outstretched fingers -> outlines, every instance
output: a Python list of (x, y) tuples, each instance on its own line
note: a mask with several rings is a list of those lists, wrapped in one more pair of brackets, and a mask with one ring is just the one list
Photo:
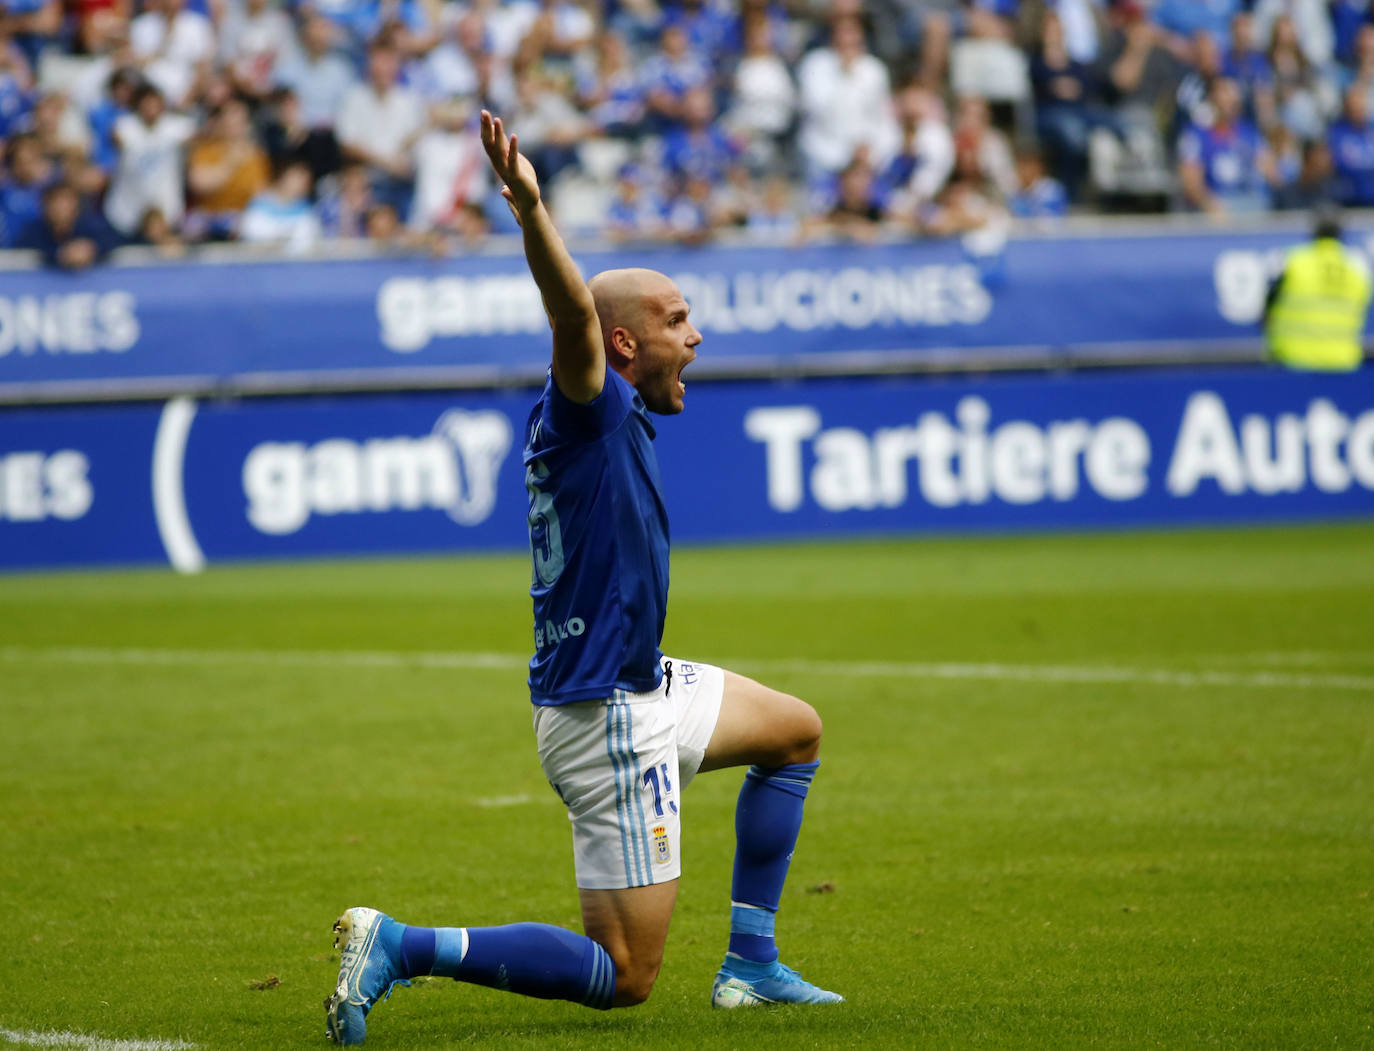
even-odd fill
[(486, 153), (496, 173), (508, 182), (508, 173), (515, 167), (508, 158), (516, 155), (510, 151), (514, 144), (513, 139), (508, 141), (501, 119), (492, 115), (488, 110), (482, 110), (480, 123), (481, 139)]

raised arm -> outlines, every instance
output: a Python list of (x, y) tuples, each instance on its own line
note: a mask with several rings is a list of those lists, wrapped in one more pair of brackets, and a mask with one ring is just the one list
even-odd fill
[(585, 404), (595, 399), (602, 391), (605, 379), (606, 361), (599, 320), (591, 293), (541, 201), (540, 188), (531, 163), (519, 153), (516, 135), (507, 136), (501, 120), (484, 110), (481, 115), (481, 138), (493, 169), (503, 183), (502, 194), (514, 211), (523, 231), (524, 249), (529, 269), (540, 291), (553, 329), (552, 375), (560, 391), (572, 401)]

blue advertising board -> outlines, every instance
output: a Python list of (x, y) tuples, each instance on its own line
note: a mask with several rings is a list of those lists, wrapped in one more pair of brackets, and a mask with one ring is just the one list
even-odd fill
[[(978, 358), (1007, 364), (1025, 360), (1176, 356), (1183, 350), (1256, 354), (1266, 282), (1300, 234), (1271, 232), (1013, 238), (996, 256), (972, 255), (955, 240), (875, 245), (622, 250), (578, 255), (585, 271), (637, 264), (663, 270), (677, 280), (705, 337), (696, 375), (736, 376), (772, 371), (833, 372)], [(304, 390), (535, 381), (547, 366), (547, 323), (519, 251), (433, 260), (244, 261), (109, 267), (78, 274), (8, 271), (0, 288), (0, 400), (180, 392)]]
[[(876, 378), (779, 383), (691, 383), (686, 413), (660, 422), (658, 448), (675, 541), (713, 541), (752, 538), (1255, 522), (1374, 515), (1374, 368), (1341, 376), (1297, 374), (1255, 366), (1211, 371), (1131, 371), (961, 379)], [(303, 397), (0, 411), (0, 564), (6, 567), (163, 561), (187, 571), (218, 560), (524, 547), (527, 504), (521, 449), (532, 390)]]

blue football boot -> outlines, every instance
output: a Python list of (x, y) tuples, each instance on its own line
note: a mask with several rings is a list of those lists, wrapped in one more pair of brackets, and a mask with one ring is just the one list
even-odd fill
[(727, 953), (725, 961), (716, 977), (712, 994), (712, 1006), (726, 1009), (782, 1003), (801, 1003), (814, 1004), (843, 1002), (845, 998), (835, 993), (824, 990), (808, 982), (795, 971), (779, 962), (761, 963), (747, 960), (733, 953)]
[(337, 988), (324, 1004), (327, 1014), (327, 1036), (336, 1043), (343, 1045), (362, 1045), (366, 1032), (365, 1017), (377, 1001), (388, 997), (396, 984), (410, 985), (408, 981), (400, 977), (401, 937), (404, 927), (389, 917), (371, 908), (355, 907), (346, 910), (334, 925), (335, 947), (343, 950)]

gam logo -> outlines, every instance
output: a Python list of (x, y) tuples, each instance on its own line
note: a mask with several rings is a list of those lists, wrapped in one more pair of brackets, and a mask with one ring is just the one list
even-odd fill
[(495, 508), (499, 470), (512, 444), (513, 429), (505, 414), (491, 410), (472, 412), (453, 408), (440, 416), (429, 436), (372, 438), (362, 441), (330, 437), (315, 444), (267, 442), (254, 446), (244, 461), (242, 476), (249, 522), (262, 533), (285, 536), (301, 530), (311, 516), (443, 509), (459, 525), (473, 526), (487, 519)]

